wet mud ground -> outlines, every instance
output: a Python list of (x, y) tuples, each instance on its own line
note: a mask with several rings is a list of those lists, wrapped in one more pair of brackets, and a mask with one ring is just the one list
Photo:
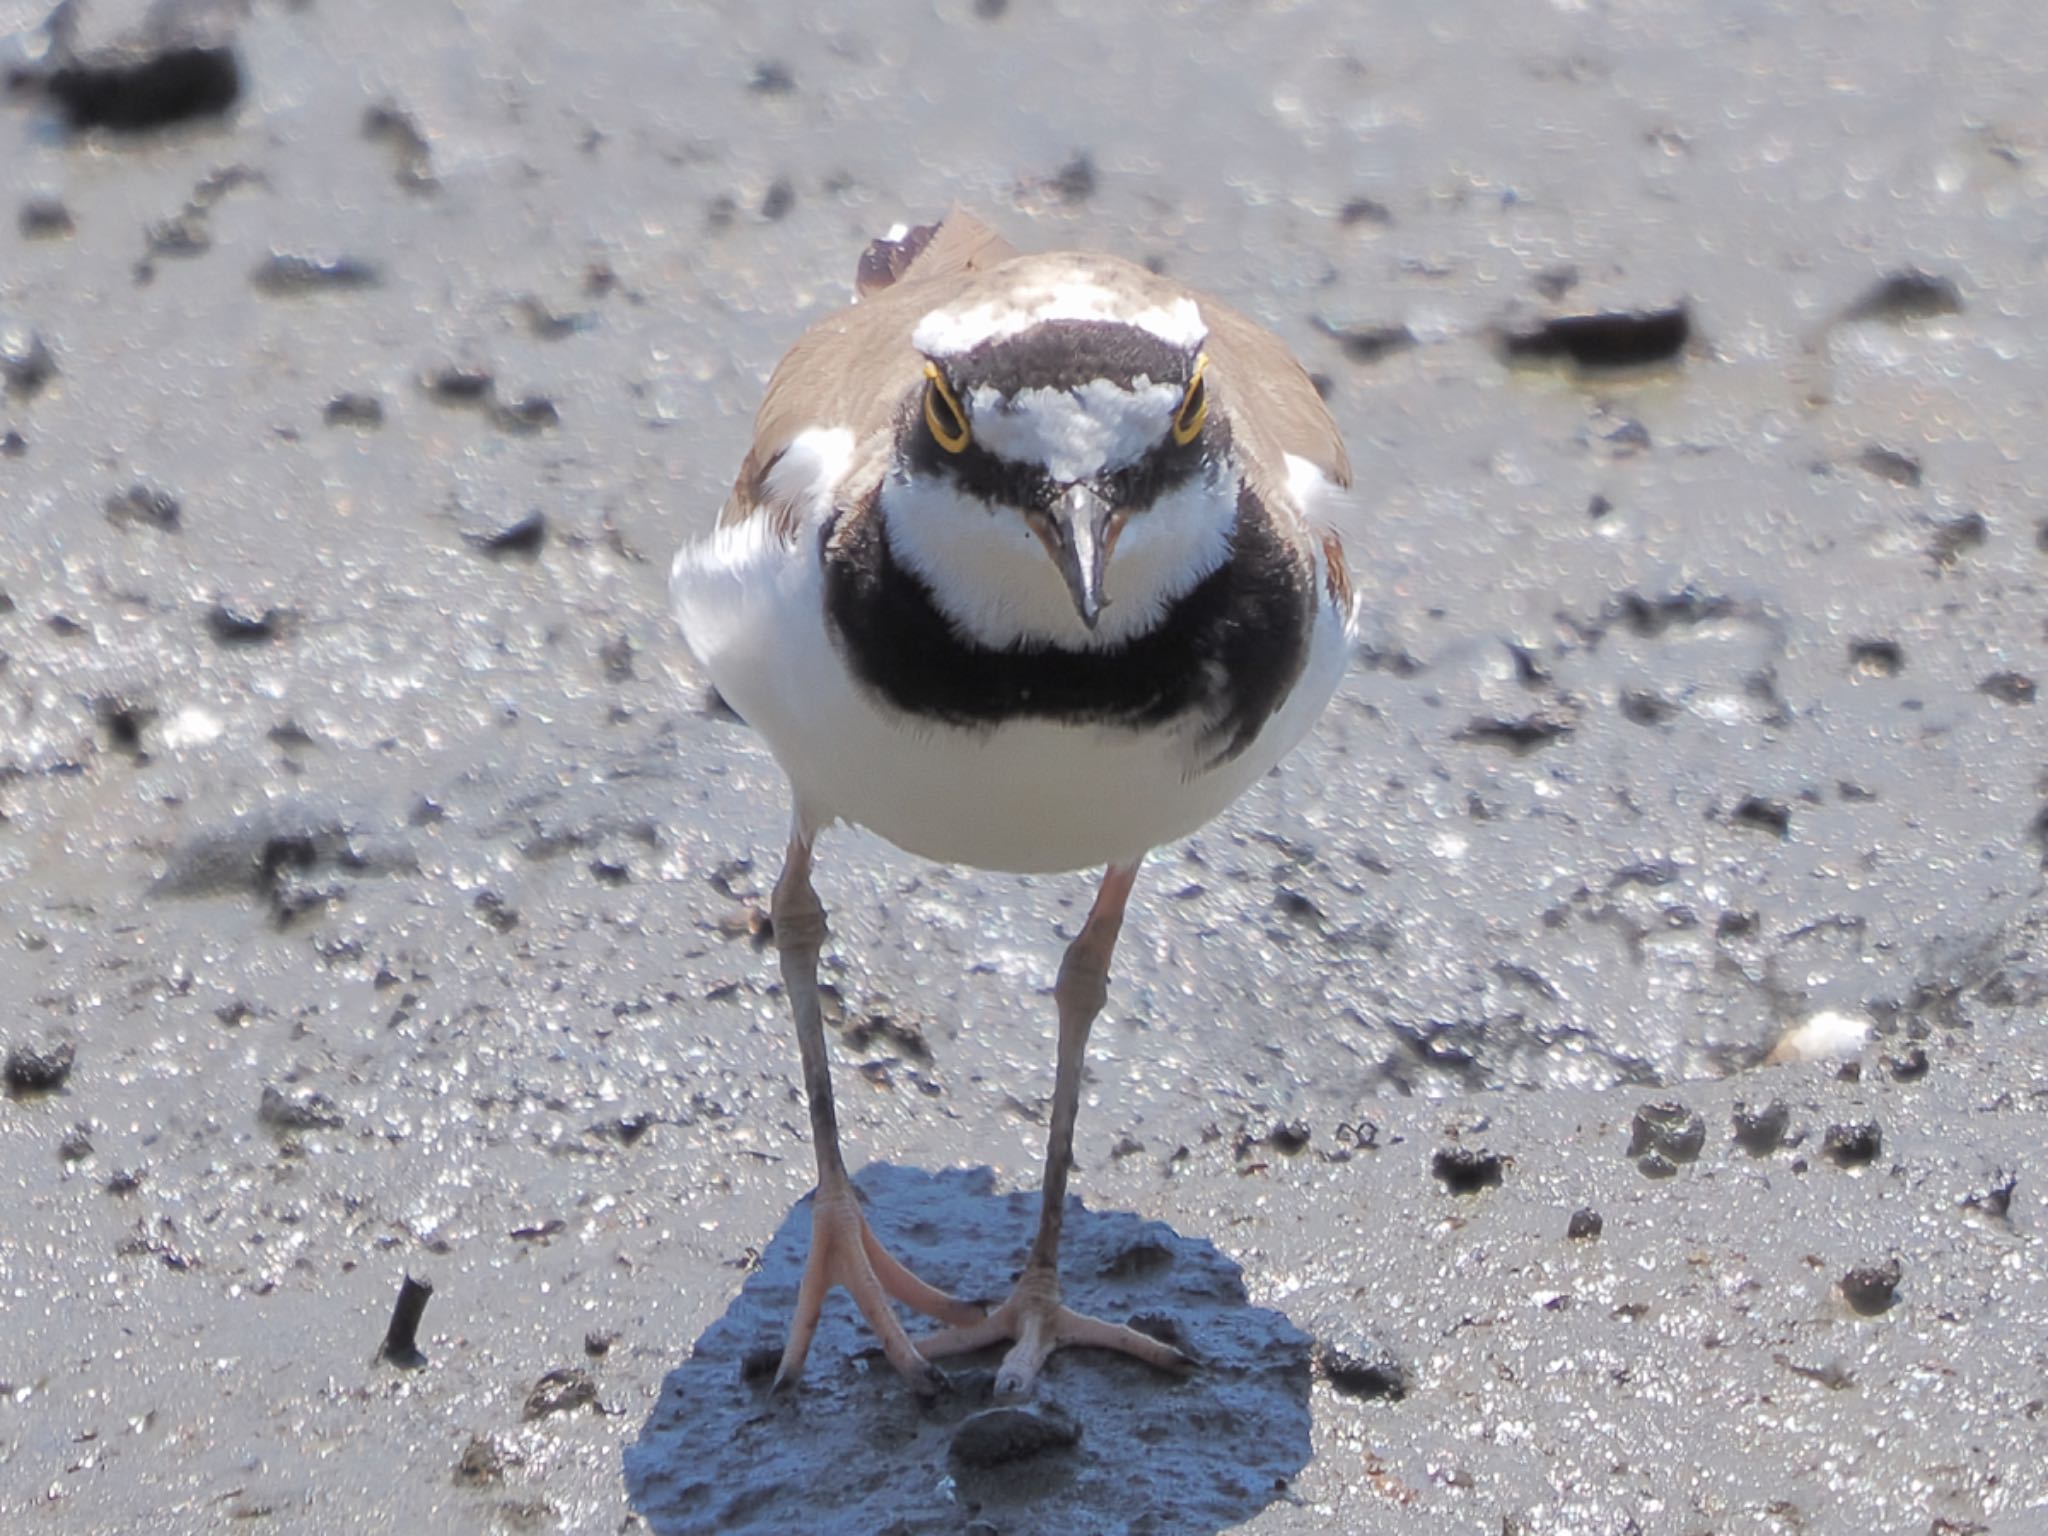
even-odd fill
[[(2048, 1280), (2038, 1194), (2048, 1105), (2048, 735), (2040, 718), (2048, 560), (2048, 26), (2031, 0), (1931, 12), (1904, 3), (1407, 7), (721, 6), (196, 5), (109, 67), (140, 6), (84, 7), (70, 59), (51, 53), (41, 1), (0, 9), (0, 753), (0, 1525), (19, 1532), (309, 1531), (2028, 1532), (2048, 1529)], [(833, 1312), (798, 1397), (771, 1401), (745, 1362), (780, 1329), (812, 1181), (794, 1051), (757, 925), (785, 816), (773, 762), (704, 702), (663, 609), (668, 553), (722, 498), (765, 373), (805, 322), (842, 300), (863, 240), (961, 201), (1025, 244), (1102, 246), (1149, 259), (1270, 321), (1327, 382), (1363, 491), (1347, 538), (1371, 619), (1358, 663), (1316, 737), (1222, 821), (1151, 861), (1089, 1062), (1068, 1268), (1091, 1303), (1165, 1317), (1210, 1363), (1183, 1383), (1080, 1355), (1055, 1362), (1031, 1423), (980, 1420), (985, 1371), (920, 1413)], [(842, 1125), (876, 1222), (963, 1291), (1000, 1292), (1018, 1261), (1052, 1084), (1051, 975), (1088, 883), (931, 867), (843, 832), (823, 847)], [(376, 1358), (404, 1275), (432, 1281), (410, 1370)]]

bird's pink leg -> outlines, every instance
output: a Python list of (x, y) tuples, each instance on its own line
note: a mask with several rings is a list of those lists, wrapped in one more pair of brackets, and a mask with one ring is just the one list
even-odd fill
[(1109, 966), (1139, 865), (1109, 867), (1084, 925), (1064, 954), (1055, 989), (1059, 1028), (1055, 1088), (1038, 1232), (1010, 1298), (980, 1321), (949, 1327), (916, 1341), (924, 1356), (932, 1359), (979, 1349), (1002, 1340), (1014, 1340), (998, 1371), (996, 1393), (1014, 1399), (1029, 1394), (1049, 1353), (1061, 1346), (1082, 1345), (1121, 1351), (1165, 1370), (1183, 1370), (1193, 1363), (1180, 1349), (1133, 1329), (1077, 1313), (1062, 1305), (1057, 1264), (1085, 1048), (1093, 1022), (1105, 1002)]
[(982, 1308), (958, 1300), (918, 1279), (886, 1252), (868, 1227), (841, 1158), (818, 992), (817, 961), (826, 931), (825, 914), (810, 882), (811, 838), (800, 825), (792, 837), (771, 903), (773, 931), (797, 1032), (818, 1168), (818, 1183), (812, 1203), (812, 1244), (774, 1385), (782, 1387), (800, 1376), (824, 1300), (833, 1284), (845, 1285), (896, 1370), (920, 1393), (936, 1393), (944, 1384), (943, 1375), (918, 1351), (889, 1302), (892, 1298), (942, 1322), (968, 1326), (984, 1317)]

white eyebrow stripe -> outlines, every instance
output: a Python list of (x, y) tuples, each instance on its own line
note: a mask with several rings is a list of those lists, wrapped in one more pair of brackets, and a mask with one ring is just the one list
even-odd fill
[(1192, 352), (1209, 334), (1194, 300), (1185, 296), (1134, 311), (1124, 307), (1128, 300), (1090, 281), (1064, 281), (1014, 299), (985, 301), (964, 307), (943, 308), (926, 314), (913, 331), (912, 344), (928, 357), (958, 356), (984, 344), (1018, 335), (1046, 321), (1067, 320), (1116, 322), (1142, 329), (1169, 345)]

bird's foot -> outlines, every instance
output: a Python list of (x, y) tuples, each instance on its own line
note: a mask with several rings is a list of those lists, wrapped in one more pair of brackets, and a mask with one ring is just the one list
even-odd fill
[(1029, 1396), (1048, 1357), (1057, 1347), (1082, 1346), (1114, 1350), (1132, 1356), (1159, 1369), (1180, 1374), (1193, 1367), (1194, 1359), (1173, 1345), (1137, 1330), (1073, 1311), (1061, 1303), (1057, 1274), (1049, 1267), (1026, 1267), (1010, 1297), (979, 1321), (949, 1327), (917, 1339), (917, 1347), (927, 1360), (971, 1352), (1004, 1340), (1015, 1341), (998, 1368), (994, 1394), (1001, 1400), (1012, 1401)]
[(984, 1308), (955, 1298), (921, 1280), (887, 1252), (869, 1228), (850, 1183), (842, 1176), (821, 1181), (812, 1208), (812, 1243), (774, 1386), (779, 1389), (799, 1378), (827, 1294), (835, 1284), (846, 1287), (893, 1367), (919, 1394), (931, 1397), (943, 1389), (946, 1379), (913, 1342), (890, 1304), (891, 1298), (955, 1328), (975, 1326), (985, 1318)]

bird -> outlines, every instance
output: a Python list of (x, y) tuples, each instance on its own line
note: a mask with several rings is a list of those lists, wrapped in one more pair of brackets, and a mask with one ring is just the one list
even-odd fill
[[(768, 916), (801, 1061), (817, 1169), (806, 1263), (773, 1382), (798, 1381), (828, 1292), (843, 1285), (894, 1368), (920, 1396), (946, 1389), (938, 1360), (1007, 1343), (994, 1383), (999, 1401), (1029, 1397), (1056, 1348), (1085, 1346), (1117, 1351), (1169, 1372), (1193, 1367), (1174, 1343), (1064, 1306), (1057, 1268), (1084, 1054), (1142, 859), (1212, 820), (1301, 740), (1334, 693), (1355, 640), (1359, 605), (1333, 516), (1353, 482), (1342, 436), (1314, 384), (1280, 338), (1243, 314), (1140, 263), (1089, 251), (1020, 252), (979, 218), (956, 208), (937, 223), (890, 231), (860, 257), (853, 303), (804, 330), (771, 375), (739, 473), (713, 527), (677, 551), (669, 591), (685, 643), (717, 695), (762, 737), (790, 782), (791, 825)], [(916, 857), (1002, 872), (1104, 871), (1056, 974), (1057, 1056), (1038, 1227), (1009, 1297), (993, 1307), (946, 1293), (909, 1272), (873, 1234), (848, 1176), (837, 1128), (816, 973), (827, 921), (811, 878), (818, 835), (836, 822), (863, 826)], [(892, 1299), (939, 1325), (913, 1339)]]

